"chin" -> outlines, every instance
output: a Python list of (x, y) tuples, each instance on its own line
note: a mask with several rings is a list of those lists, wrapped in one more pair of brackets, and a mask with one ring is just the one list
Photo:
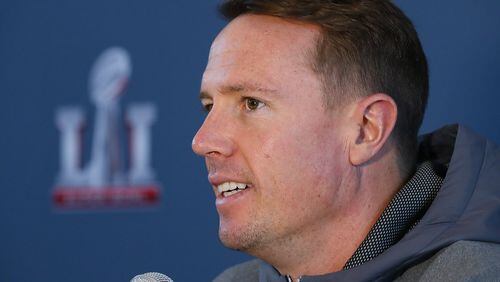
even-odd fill
[(259, 244), (258, 235), (251, 231), (255, 230), (244, 230), (237, 228), (233, 229), (229, 228), (224, 228), (222, 225), (219, 229), (219, 238), (222, 244), (226, 247), (234, 250), (241, 251), (248, 253), (251, 253)]

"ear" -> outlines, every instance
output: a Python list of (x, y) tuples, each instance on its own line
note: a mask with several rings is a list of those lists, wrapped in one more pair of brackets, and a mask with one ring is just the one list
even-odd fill
[(355, 166), (361, 165), (369, 161), (383, 148), (392, 132), (396, 123), (397, 117), (397, 106), (393, 99), (388, 95), (379, 93), (368, 96), (356, 102), (353, 117), (358, 127), (356, 134), (355, 142), (351, 143), (349, 154), (351, 164)]

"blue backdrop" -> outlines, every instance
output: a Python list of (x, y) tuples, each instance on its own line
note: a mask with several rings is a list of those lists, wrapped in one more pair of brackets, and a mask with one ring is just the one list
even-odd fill
[[(0, 281), (127, 281), (136, 274), (149, 271), (162, 271), (178, 281), (208, 281), (230, 264), (246, 260), (246, 255), (224, 249), (217, 240), (218, 219), (214, 206), (214, 198), (207, 181), (203, 161), (190, 151), (191, 140), (204, 117), (198, 99), (199, 84), (211, 41), (224, 24), (215, 12), (218, 1), (211, 0), (183, 1), (134, 1), (112, 0), (102, 1), (2, 0), (0, 7)], [(55, 109), (63, 105), (80, 105), (86, 108), (89, 127), (87, 131), (92, 131), (93, 106), (89, 99), (87, 87), (88, 73), (94, 60), (105, 48), (116, 45), (125, 47), (131, 54), (133, 70), (129, 89), (123, 98), (124, 104), (134, 101), (153, 101), (159, 109), (158, 119), (153, 127), (153, 165), (164, 190), (163, 202), (157, 209), (104, 212), (83, 212), (61, 213), (52, 208), (50, 195), (59, 167), (59, 135), (54, 122)], [(403, 1), (396, 1), (415, 23), (430, 62), (431, 78), (431, 96), (422, 131), (428, 131), (448, 123), (461, 122), (499, 143), (500, 139), (499, 83), (500, 79), (500, 2), (496, 0), (435, 0)]]

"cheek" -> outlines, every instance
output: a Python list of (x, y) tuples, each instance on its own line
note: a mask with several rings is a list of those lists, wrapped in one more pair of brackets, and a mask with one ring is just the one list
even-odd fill
[[(324, 178), (331, 179), (340, 168), (340, 160), (343, 155), (341, 144), (325, 133), (325, 128), (316, 129), (309, 126), (297, 125), (297, 126), (281, 129), (267, 136), (260, 136), (260, 142), (255, 143), (260, 145), (257, 162), (261, 164), (262, 173), (268, 174), (276, 184), (284, 184), (296, 186), (301, 186), (297, 189), (303, 189), (304, 184), (310, 186), (323, 184)], [(295, 130), (300, 127), (303, 130)], [(288, 187), (290, 190), (294, 187)]]
[(341, 162), (338, 158), (342, 155), (340, 146), (336, 148), (326, 136), (309, 131), (298, 134), (294, 132), (280, 132), (279, 139), (277, 134), (270, 136), (262, 142), (255, 160), (257, 164), (254, 171), (262, 188), (263, 201), (273, 209), (272, 213), (278, 218), (287, 218), (292, 214), (295, 221), (299, 222), (312, 220), (316, 213), (325, 213), (337, 205), (339, 198), (342, 168)]

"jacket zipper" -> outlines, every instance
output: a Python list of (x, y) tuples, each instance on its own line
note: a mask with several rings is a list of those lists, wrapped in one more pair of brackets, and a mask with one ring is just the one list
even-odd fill
[[(294, 282), (290, 275), (287, 275), (286, 278), (287, 278), (287, 282)], [(300, 276), (296, 282), (300, 282), (301, 279)]]

